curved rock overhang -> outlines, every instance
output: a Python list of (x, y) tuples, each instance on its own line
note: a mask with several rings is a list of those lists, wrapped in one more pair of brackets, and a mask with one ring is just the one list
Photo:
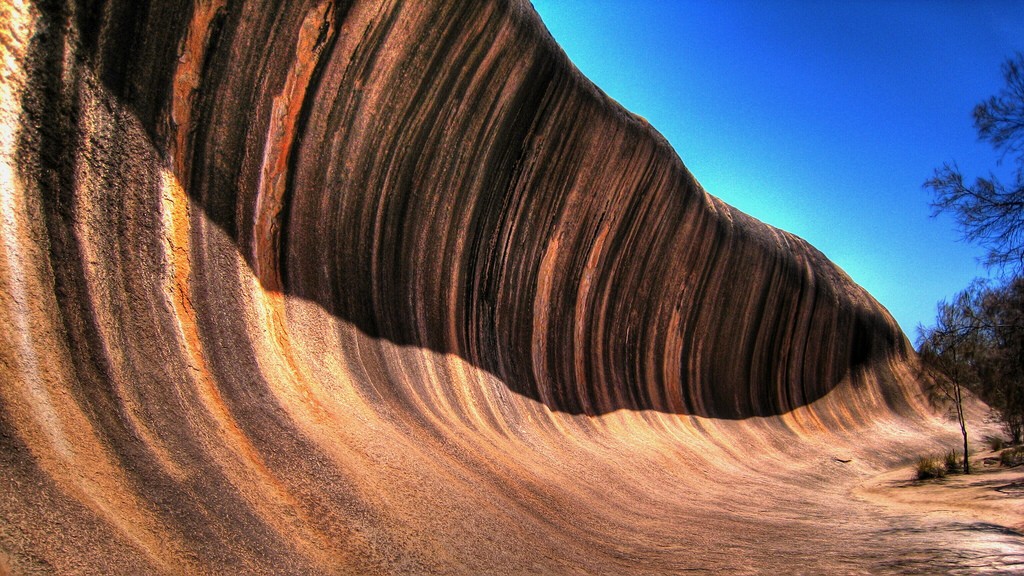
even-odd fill
[[(707, 534), (725, 534), (753, 515), (723, 513), (711, 477), (745, 478), (744, 465), (718, 462), (739, 443), (760, 445), (758, 458), (786, 460), (797, 452), (870, 434), (882, 457), (897, 458), (895, 439), (928, 416), (907, 363), (913, 352), (891, 315), (806, 241), (745, 216), (704, 191), (666, 141), (649, 124), (619, 107), (573, 68), (526, 1), (423, 2), (167, 0), (13, 1), (0, 9), (3, 24), (0, 314), (6, 327), (0, 348), (2, 470), (17, 489), (6, 497), (0, 547), (13, 567), (144, 567), (171, 572), (239, 567), (248, 571), (464, 571), (582, 566), (588, 572), (625, 568), (637, 557), (679, 569)], [(658, 548), (678, 527), (673, 518), (704, 524), (681, 549)], [(725, 552), (702, 565), (729, 567)]]

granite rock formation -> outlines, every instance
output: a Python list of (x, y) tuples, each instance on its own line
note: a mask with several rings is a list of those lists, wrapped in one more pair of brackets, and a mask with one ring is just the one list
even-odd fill
[(840, 494), (846, 478), (904, 458), (942, 424), (925, 406), (912, 372), (913, 352), (891, 316), (822, 254), (797, 237), (760, 223), (707, 194), (656, 130), (609, 99), (571, 65), (525, 0), (451, 1), (11, 0), (0, 5), (0, 237), (0, 572), (193, 573), (672, 573), (687, 569), (752, 570), (886, 566), (889, 551), (930, 547), (920, 533), (876, 538), (888, 525)]

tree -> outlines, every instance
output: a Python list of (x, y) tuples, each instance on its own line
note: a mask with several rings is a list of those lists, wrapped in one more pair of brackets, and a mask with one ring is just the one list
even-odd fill
[(977, 393), (995, 411), (1014, 444), (1019, 444), (1024, 434), (1024, 277), (1018, 277), (998, 287), (985, 290), (980, 299), (978, 312), (981, 335), (979, 340), (985, 352), (980, 361), (981, 373)]
[(979, 374), (978, 352), (979, 334), (977, 318), (972, 313), (981, 298), (983, 284), (976, 282), (957, 296), (952, 303), (939, 302), (936, 326), (928, 328), (919, 327), (918, 353), (931, 385), (933, 403), (953, 406), (963, 439), (963, 469), (965, 474), (970, 474), (968, 444), (968, 434), (963, 408), (963, 390), (977, 383)]
[(970, 388), (997, 413), (1014, 443), (1019, 443), (1024, 432), (1024, 274), (1024, 53), (1017, 53), (1001, 65), (1005, 84), (997, 94), (978, 104), (973, 111), (974, 124), (980, 140), (988, 143), (1000, 154), (999, 165), (1009, 159), (1013, 167), (1007, 184), (991, 172), (968, 185), (955, 162), (945, 164), (923, 185), (934, 191), (933, 214), (949, 212), (954, 215), (965, 239), (979, 244), (987, 250), (986, 265), (1010, 273), (1010, 280), (995, 288), (977, 280), (950, 304), (940, 302), (936, 327), (919, 330), (919, 351), (925, 366), (938, 377), (937, 384), (947, 398), (956, 404), (966, 450), (967, 436), (962, 414), (961, 387)]
[(974, 123), (979, 139), (988, 142), (1001, 155), (1000, 164), (1009, 156), (1015, 166), (1011, 183), (1005, 184), (990, 171), (988, 178), (978, 177), (973, 184), (967, 184), (956, 163), (947, 163), (935, 171), (934, 176), (923, 184), (933, 190), (935, 195), (932, 205), (935, 215), (945, 212), (953, 213), (965, 239), (987, 248), (986, 265), (998, 268), (1006, 268), (1014, 274), (1024, 273), (1024, 54), (1018, 53), (1003, 64), (1002, 68), (1005, 85), (998, 94), (977, 105), (973, 110)]
[(963, 435), (966, 455), (967, 435), (962, 406), (963, 388), (969, 390), (986, 402), (998, 416), (1013, 443), (1020, 444), (1024, 431), (1024, 277), (1019, 277), (995, 286), (977, 279), (951, 302), (939, 302), (936, 326), (929, 328), (920, 327), (918, 345), (922, 365), (928, 373), (927, 381), (936, 404), (953, 406)]

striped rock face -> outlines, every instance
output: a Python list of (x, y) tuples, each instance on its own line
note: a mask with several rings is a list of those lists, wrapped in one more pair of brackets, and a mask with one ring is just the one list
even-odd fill
[(453, 1), (4, 0), (0, 16), (0, 573), (672, 573), (687, 570), (873, 572), (950, 544), (847, 496), (859, 478), (913, 455), (950, 429), (926, 407), (914, 375), (914, 354), (890, 314), (811, 245), (738, 212), (705, 192), (659, 133), (606, 97), (571, 65), (525, 0)]

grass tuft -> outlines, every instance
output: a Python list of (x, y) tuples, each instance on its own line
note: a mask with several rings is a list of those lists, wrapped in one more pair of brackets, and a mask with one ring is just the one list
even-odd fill
[(963, 462), (962, 460), (955, 451), (951, 450), (945, 454), (944, 463), (946, 473), (951, 474), (955, 474), (961, 472), (963, 469)]
[(919, 458), (916, 467), (916, 480), (924, 480), (942, 478), (946, 475), (946, 469), (941, 460), (936, 457), (926, 456)]

